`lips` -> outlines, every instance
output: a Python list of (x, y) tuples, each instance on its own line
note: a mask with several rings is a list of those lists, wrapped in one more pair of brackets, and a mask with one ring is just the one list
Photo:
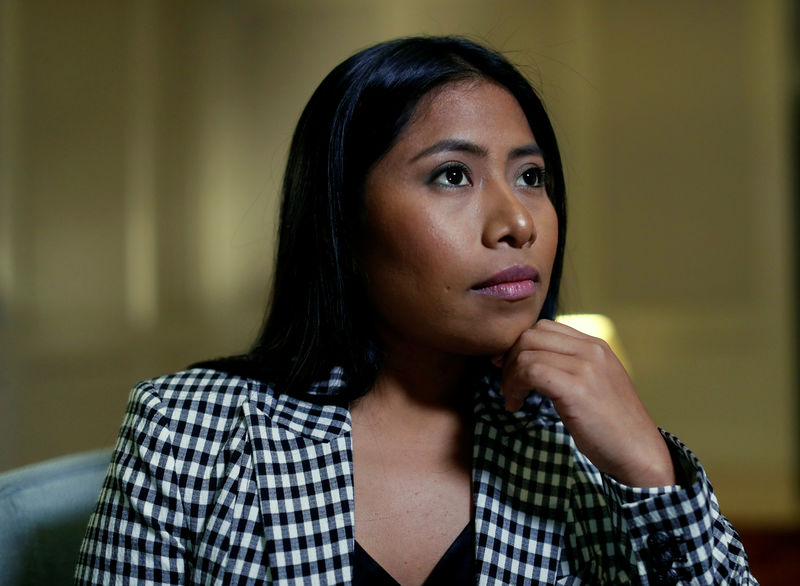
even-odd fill
[(539, 276), (538, 271), (533, 267), (522, 265), (514, 265), (494, 275), (485, 281), (473, 286), (472, 290), (483, 295), (509, 300), (516, 300), (528, 297), (534, 293)]
[(535, 268), (529, 266), (519, 265), (514, 265), (494, 275), (487, 280), (472, 287), (474, 290), (486, 288), (504, 283), (509, 283), (523, 281), (538, 281), (539, 273)]

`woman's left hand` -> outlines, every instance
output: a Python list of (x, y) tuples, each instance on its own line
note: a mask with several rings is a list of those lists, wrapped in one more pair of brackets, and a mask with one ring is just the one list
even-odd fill
[(605, 341), (584, 334), (568, 326), (548, 320), (541, 320), (523, 333), (504, 355), (492, 361), (502, 368), (502, 390), (508, 411), (518, 410), (526, 398), (534, 389), (551, 399), (565, 426), (579, 448), (600, 471), (629, 486), (648, 487), (671, 485), (676, 483), (674, 467), (665, 441), (644, 407), (630, 378), (619, 360)]

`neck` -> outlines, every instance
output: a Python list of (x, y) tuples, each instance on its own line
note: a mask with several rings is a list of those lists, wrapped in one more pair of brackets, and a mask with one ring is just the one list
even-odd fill
[(471, 420), (474, 388), (469, 382), (470, 359), (462, 356), (452, 356), (394, 348), (392, 352), (387, 352), (383, 365), (374, 385), (370, 391), (351, 406), (352, 410), (375, 424), (426, 436), (439, 433), (451, 433), (472, 426), (464, 425)]
[(379, 393), (393, 392), (405, 396), (407, 401), (434, 409), (451, 409), (460, 410), (464, 402), (464, 384), (470, 364), (470, 357), (433, 352), (427, 349), (422, 349), (413, 344), (396, 344), (386, 349), (385, 358), (372, 391)]

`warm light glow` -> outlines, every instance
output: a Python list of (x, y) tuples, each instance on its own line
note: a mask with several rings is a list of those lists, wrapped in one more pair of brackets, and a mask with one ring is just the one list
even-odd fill
[(556, 321), (562, 323), (591, 336), (600, 338), (606, 341), (625, 367), (630, 375), (631, 369), (630, 363), (623, 349), (622, 344), (613, 322), (606, 316), (599, 314), (564, 314), (556, 317)]

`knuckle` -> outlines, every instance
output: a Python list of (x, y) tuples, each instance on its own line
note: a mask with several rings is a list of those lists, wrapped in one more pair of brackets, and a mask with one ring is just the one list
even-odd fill
[(542, 380), (546, 375), (547, 367), (540, 362), (532, 362), (526, 366), (526, 373), (528, 380)]
[(574, 367), (574, 372), (578, 379), (583, 380), (592, 380), (596, 372), (593, 366), (592, 361), (586, 360), (581, 362)]
[(607, 343), (601, 339), (597, 338), (592, 341), (590, 346), (589, 355), (595, 360), (604, 360), (610, 351)]

